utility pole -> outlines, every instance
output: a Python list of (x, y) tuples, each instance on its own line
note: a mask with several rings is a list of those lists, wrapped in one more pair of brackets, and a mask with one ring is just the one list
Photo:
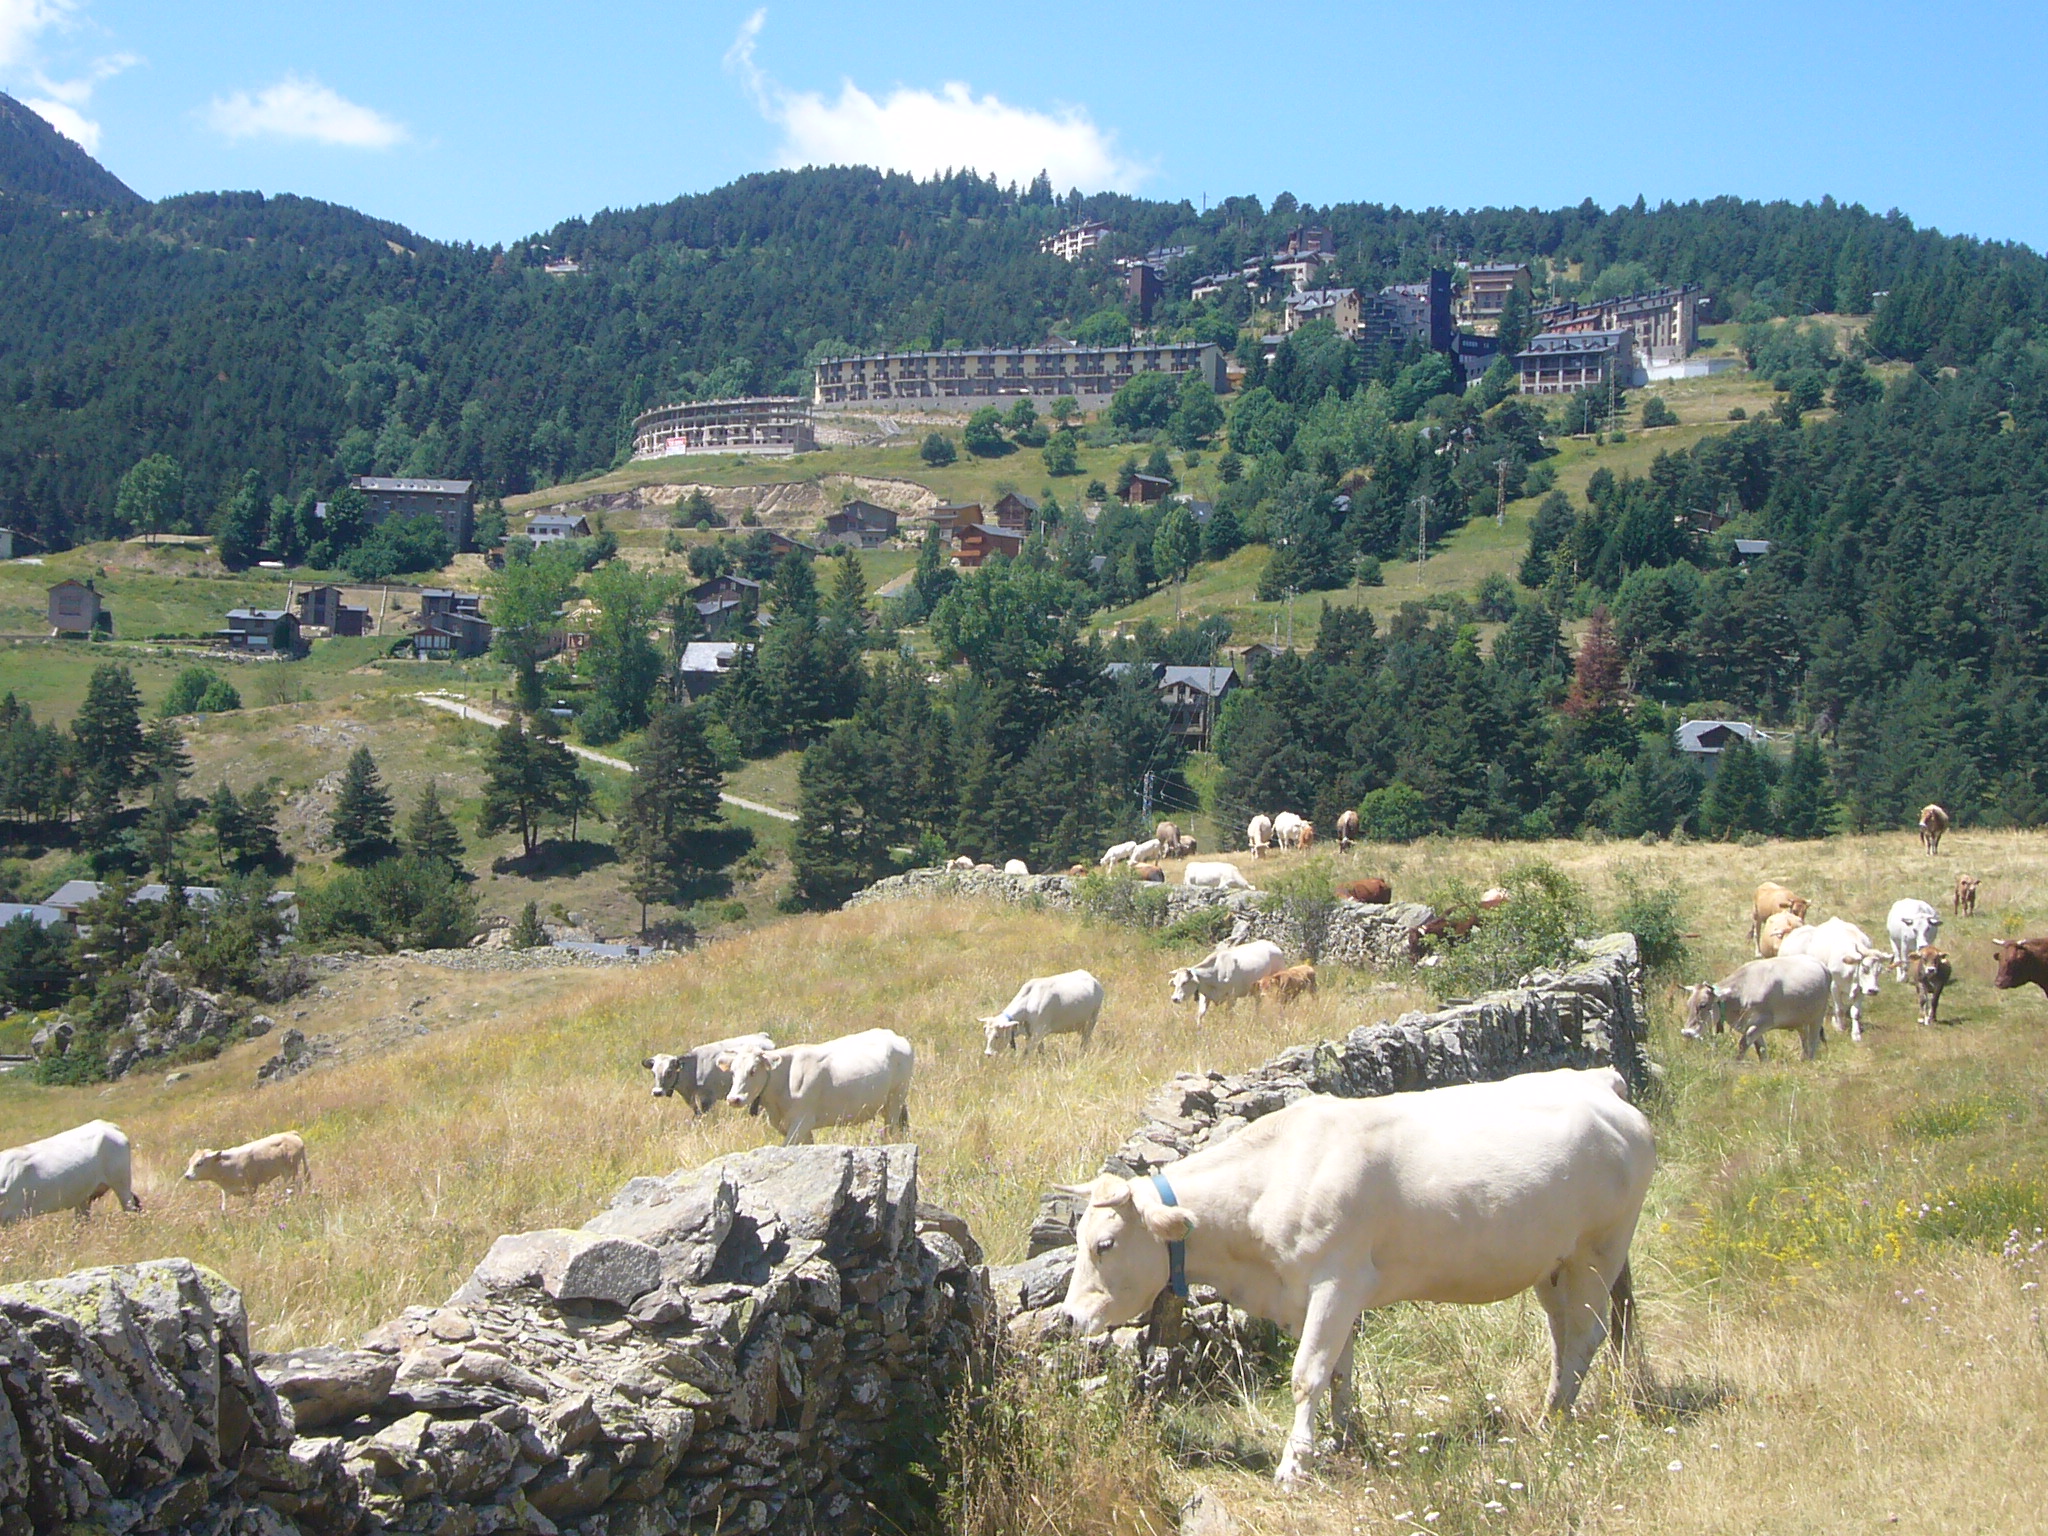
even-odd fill
[(1418, 553), (1417, 558), (1418, 563), (1426, 563), (1428, 540), (1428, 521), (1432, 505), (1432, 498), (1427, 492), (1417, 496), (1414, 503), (1419, 513)]
[(1291, 586), (1284, 590), (1287, 602), (1287, 647), (1291, 652), (1294, 646), (1294, 602), (1299, 589)]
[(1143, 773), (1142, 786), (1142, 801), (1141, 816), (1148, 821), (1152, 813), (1154, 774), (1152, 770), (1148, 769)]
[(1510, 460), (1504, 456), (1496, 461), (1498, 479), (1496, 521), (1498, 525), (1504, 525), (1505, 493), (1505, 477)]

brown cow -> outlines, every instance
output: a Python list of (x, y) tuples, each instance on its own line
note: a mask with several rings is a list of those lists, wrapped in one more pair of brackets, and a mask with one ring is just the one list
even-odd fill
[(1950, 816), (1940, 805), (1931, 803), (1921, 810), (1918, 821), (1919, 835), (1922, 846), (1930, 856), (1937, 854), (1942, 837), (1950, 825)]
[(1143, 882), (1163, 882), (1165, 878), (1164, 870), (1156, 863), (1134, 863), (1129, 866), (1131, 877)]
[(1994, 944), (1997, 966), (1993, 984), (1996, 989), (2007, 990), (2031, 984), (2039, 986), (2048, 995), (2048, 937), (2024, 940), (2005, 940)]
[(1364, 904), (1375, 905), (1391, 904), (1392, 898), (1392, 889), (1389, 881), (1379, 876), (1349, 882), (1339, 888), (1339, 895)]
[(1315, 996), (1317, 991), (1316, 969), (1312, 964), (1302, 963), (1275, 972), (1259, 980), (1257, 986), (1262, 998), (1271, 998), (1284, 1006), (1303, 996)]
[(1956, 878), (1953, 898), (1955, 915), (1974, 915), (1981, 880), (1977, 877), (1959, 874)]
[(1351, 842), (1360, 838), (1361, 823), (1357, 811), (1346, 809), (1338, 817), (1334, 826), (1340, 849), (1348, 849)]
[[(1750, 934), (1753, 945), (1760, 945), (1762, 926), (1775, 912), (1790, 910), (1805, 920), (1810, 906), (1808, 899), (1797, 895), (1786, 887), (1772, 882), (1765, 882), (1757, 887), (1754, 895), (1752, 923)], [(1756, 953), (1762, 953), (1760, 946)]]
[(1908, 979), (1915, 989), (1919, 1004), (1919, 1024), (1930, 1027), (1937, 1022), (1938, 1009), (1942, 992), (1952, 979), (1952, 968), (1946, 953), (1931, 945), (1914, 950), (1908, 959)]
[(1438, 914), (1407, 930), (1406, 940), (1410, 959), (1419, 963), (1427, 954), (1427, 940), (1435, 939), (1445, 944), (1467, 940), (1483, 914), (1475, 912), (1452, 920)]
[(1785, 937), (1794, 929), (1805, 926), (1804, 919), (1789, 909), (1772, 914), (1765, 922), (1760, 934), (1757, 946), (1759, 956), (1766, 958), (1778, 955)]

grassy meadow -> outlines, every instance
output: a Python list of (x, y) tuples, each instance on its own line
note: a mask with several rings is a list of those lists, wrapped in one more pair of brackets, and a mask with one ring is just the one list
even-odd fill
[[(1527, 1297), (1481, 1309), (1403, 1307), (1367, 1319), (1361, 1346), (1358, 1438), (1322, 1462), (1315, 1492), (1281, 1499), (1266, 1481), (1287, 1419), (1284, 1373), (1248, 1381), (1237, 1394), (1133, 1414), (1043, 1383), (1018, 1389), (1058, 1441), (1024, 1498), (977, 1518), (975, 1530), (1167, 1532), (1179, 1499), (1206, 1485), (1253, 1531), (1778, 1532), (2028, 1528), (2048, 1491), (2038, 1228), (2048, 1223), (2048, 999), (1989, 987), (1991, 940), (2048, 930), (2048, 837), (1962, 830), (1931, 860), (1909, 834), (1761, 846), (1439, 842), (1314, 853), (1337, 878), (1386, 873), (1404, 898), (1544, 857), (1582, 881), (1597, 919), (1632, 879), (1679, 888), (1694, 960), (1652, 988), (1661, 1164), (1634, 1254), (1648, 1380), (1630, 1383), (1603, 1361), (1570, 1424), (1539, 1419), (1547, 1347), (1540, 1310)], [(1177, 1068), (1228, 1068), (1427, 1003), (1404, 978), (1329, 970), (1322, 997), (1293, 1011), (1213, 1017), (1202, 1029), (1166, 1002), (1165, 972), (1181, 957), (1143, 934), (1042, 912), (936, 900), (784, 920), (651, 969), (549, 986), (522, 1009), (516, 985), (464, 1023), (462, 973), (448, 974), (446, 1027), (413, 1042), (257, 1092), (250, 1085), (267, 1043), (242, 1045), (174, 1086), (153, 1078), (89, 1090), (44, 1090), (0, 1080), (0, 1145), (103, 1114), (134, 1138), (144, 1213), (46, 1218), (0, 1231), (0, 1278), (180, 1252), (217, 1267), (244, 1288), (264, 1346), (347, 1339), (403, 1305), (441, 1300), (500, 1231), (583, 1221), (623, 1181), (758, 1143), (763, 1123), (718, 1112), (700, 1121), (648, 1094), (642, 1055), (758, 1026), (784, 1040), (817, 1039), (887, 1021), (920, 1053), (911, 1113), (927, 1195), (967, 1215), (997, 1261), (1015, 1258), (1042, 1186), (1086, 1175), (1129, 1130), (1149, 1090)], [(1979, 913), (1943, 928), (1958, 974), (1937, 1029), (1918, 1029), (1908, 993), (1887, 982), (1860, 1047), (1834, 1035), (1812, 1064), (1778, 1039), (1765, 1065), (1732, 1063), (1732, 1040), (1680, 1041), (1674, 1021), (1676, 982), (1724, 974), (1745, 957), (1749, 890), (1779, 879), (1879, 936), (1891, 900), (1918, 894), (1942, 906), (1957, 871), (1984, 879)], [(1060, 1038), (1038, 1060), (984, 1059), (976, 1017), (1001, 1005), (1019, 978), (1076, 965), (1103, 976), (1110, 1001), (1092, 1050)], [(308, 1136), (315, 1192), (221, 1215), (214, 1192), (177, 1181), (189, 1151), (292, 1126)]]

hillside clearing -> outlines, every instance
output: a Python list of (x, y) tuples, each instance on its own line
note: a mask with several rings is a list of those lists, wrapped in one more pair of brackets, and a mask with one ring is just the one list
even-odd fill
[[(1264, 1480), (1285, 1416), (1277, 1377), (1225, 1402), (1175, 1402), (1156, 1417), (1155, 1477), (1171, 1491), (1209, 1483), (1254, 1529), (1306, 1533), (1368, 1522), (1448, 1531), (1770, 1531), (2023, 1527), (2048, 1491), (2048, 1433), (2035, 1409), (2044, 1353), (2029, 1227), (2048, 1222), (2048, 1021), (2041, 998), (1989, 989), (1989, 939), (2048, 928), (2048, 837), (1959, 831), (1931, 861), (1907, 834), (1766, 846), (1431, 842), (1331, 859), (1336, 874), (1390, 873), (1403, 897), (1543, 856), (1577, 876), (1602, 911), (1631, 876), (1680, 886), (1697, 957), (1686, 978), (1721, 975), (1744, 955), (1749, 887), (1779, 878), (1877, 933), (1895, 896), (1941, 897), (1958, 869), (1984, 878), (1983, 906), (1943, 934), (1959, 974), (1937, 1030), (1915, 1028), (1910, 997), (1887, 982), (1862, 1047), (1832, 1037), (1816, 1064), (1779, 1049), (1764, 1066), (1734, 1067), (1728, 1041), (1679, 1042), (1660, 986), (1653, 1046), (1670, 1079), (1656, 1106), (1662, 1162), (1634, 1259), (1656, 1389), (1632, 1408), (1603, 1364), (1576, 1423), (1540, 1425), (1541, 1314), (1526, 1298), (1483, 1309), (1401, 1308), (1370, 1319), (1361, 1355), (1362, 1443), (1326, 1461), (1318, 1493), (1283, 1501)], [(420, 1011), (449, 1021), (422, 1039), (259, 1092), (248, 1086), (268, 1043), (242, 1045), (169, 1089), (158, 1078), (83, 1091), (0, 1083), (0, 1143), (105, 1114), (135, 1137), (145, 1214), (37, 1221), (0, 1233), (0, 1274), (10, 1278), (180, 1251), (243, 1284), (265, 1345), (347, 1338), (404, 1304), (439, 1300), (500, 1231), (582, 1221), (624, 1179), (758, 1143), (760, 1124), (719, 1111), (701, 1121), (650, 1097), (638, 1060), (648, 1052), (759, 1025), (784, 1038), (819, 1038), (885, 1021), (913, 1038), (921, 1057), (911, 1113), (928, 1195), (966, 1214), (998, 1260), (1015, 1257), (1042, 1185), (1085, 1175), (1130, 1130), (1145, 1094), (1174, 1069), (1248, 1064), (1280, 1047), (1422, 1005), (1407, 985), (1331, 972), (1324, 996), (1287, 1018), (1241, 1010), (1203, 1032), (1164, 1002), (1171, 955), (1139, 934), (1039, 912), (941, 901), (894, 903), (780, 923), (647, 970), (560, 981), (558, 994), (462, 1024), (463, 972)], [(1079, 963), (1105, 978), (1111, 1002), (1092, 1052), (1056, 1040), (1041, 1059), (983, 1061), (976, 1020), (1022, 977)], [(226, 1216), (175, 1177), (187, 1151), (291, 1126), (309, 1137), (318, 1193)], [(1140, 1529), (1110, 1500), (1060, 1530)], [(1077, 1443), (1061, 1475), (1087, 1487), (1096, 1451)]]

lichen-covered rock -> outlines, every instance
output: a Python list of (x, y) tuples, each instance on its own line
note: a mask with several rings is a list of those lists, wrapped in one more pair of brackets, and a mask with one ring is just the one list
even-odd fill
[(380, 1407), (389, 1396), (399, 1364), (394, 1358), (374, 1352), (322, 1346), (263, 1357), (257, 1364), (258, 1373), (277, 1395), (291, 1405), (299, 1432), (349, 1420)]

